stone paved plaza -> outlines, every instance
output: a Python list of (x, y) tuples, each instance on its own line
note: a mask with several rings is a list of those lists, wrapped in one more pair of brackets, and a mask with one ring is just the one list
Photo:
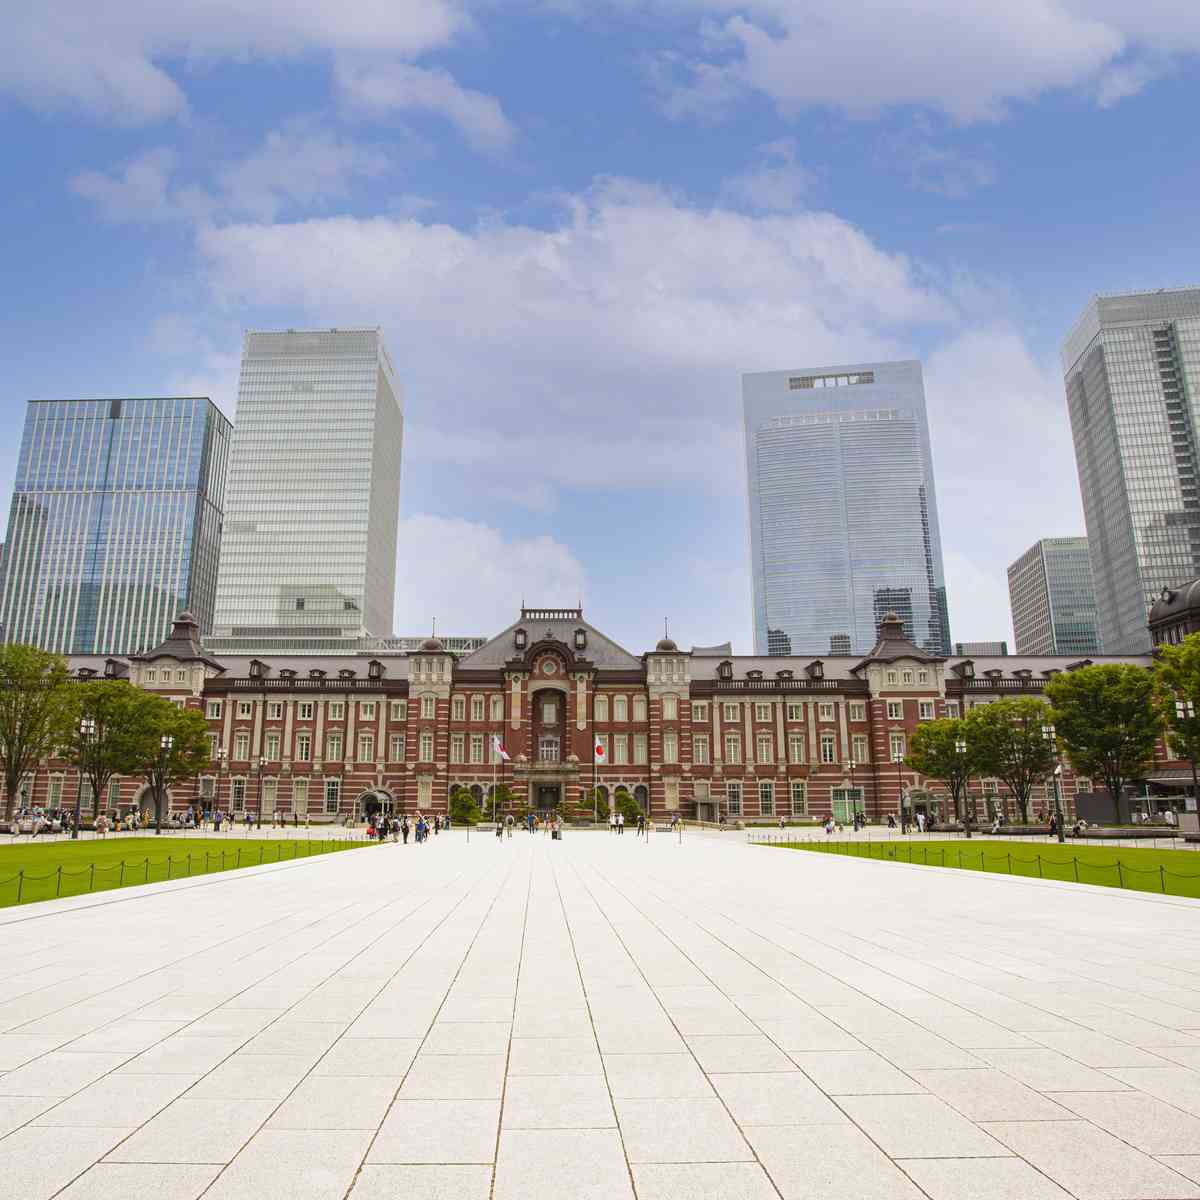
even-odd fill
[(749, 847), (737, 835), (636, 838), (631, 832), (506, 839), (456, 833), (420, 845), (373, 847), (301, 862), (0, 911), (0, 1194), (7, 1200), (229, 1200), (488, 1200), (638, 1197), (642, 1200), (1002, 1200), (1200, 1198), (1200, 903), (1110, 890)]

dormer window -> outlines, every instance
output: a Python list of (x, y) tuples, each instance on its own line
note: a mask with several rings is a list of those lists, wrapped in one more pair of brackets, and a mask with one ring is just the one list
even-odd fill
[(574, 647), (576, 651), (585, 651), (587, 644), (587, 637), (586, 630), (582, 628), (577, 628), (574, 632)]
[(776, 672), (776, 678), (782, 681), (791, 681), (794, 677), (794, 672), (790, 669), (784, 669)]
[(290, 680), (294, 679), (298, 673), (294, 669), (284, 668), (279, 671), (280, 678)]
[(516, 650), (523, 651), (527, 648), (527, 633), (525, 629), (521, 628), (515, 631), (514, 636), (514, 645)]
[(1084, 659), (1068, 664), (1066, 668), (1067, 671), (1073, 671), (1094, 665), (1091, 659)]
[(346, 680), (353, 680), (356, 676), (356, 672), (352, 669), (344, 668), (339, 670), (339, 678)]
[(265, 665), (261, 660), (253, 659), (249, 665), (249, 674), (251, 678), (256, 679), (262, 678), (265, 672)]
[(383, 674), (383, 664), (378, 660), (371, 660), (369, 664), (368, 671), (369, 678), (375, 680), (382, 678)]
[(1033, 674), (1030, 668), (1021, 668), (1013, 670), (1013, 675), (1024, 682), (1029, 680)]
[(824, 675), (823, 662), (820, 660), (813, 660), (805, 669), (808, 676), (813, 680), (823, 679)]
[(79, 678), (86, 679), (93, 677), (97, 672), (92, 668), (82, 667), (77, 670), (77, 674)]
[(1052, 678), (1061, 672), (1061, 668), (1048, 668), (1040, 673), (1046, 678)]
[(110, 658), (106, 660), (104, 672), (105, 677), (109, 678), (113, 678), (117, 676), (119, 663), (116, 659)]
[(311, 679), (318, 680), (324, 679), (326, 675), (325, 670), (314, 668), (309, 670), (309, 676)]
[(984, 671), (984, 676), (991, 680), (995, 680), (1001, 678), (1003, 674), (1002, 669), (992, 668)]
[(748, 680), (757, 681), (761, 681), (763, 678), (763, 671), (756, 669), (746, 671), (746, 676)]
[(731, 662), (724, 661), (718, 665), (718, 677), (723, 680), (731, 680), (733, 677), (733, 667)]
[(973, 679), (975, 675), (974, 663), (970, 660), (964, 660), (951, 669), (954, 674), (963, 679)]

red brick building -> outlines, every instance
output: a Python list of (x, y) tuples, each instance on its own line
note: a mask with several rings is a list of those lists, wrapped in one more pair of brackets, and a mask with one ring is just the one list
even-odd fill
[[(1047, 678), (1084, 663), (1050, 657), (942, 658), (927, 654), (905, 639), (899, 619), (885, 618), (878, 643), (867, 656), (744, 658), (709, 648), (684, 651), (666, 637), (651, 651), (635, 656), (592, 627), (576, 609), (522, 609), (519, 620), (476, 651), (457, 659), (434, 637), (410, 655), (214, 657), (201, 646), (195, 621), (181, 615), (167, 641), (150, 653), (125, 660), (71, 659), (74, 675), (122, 677), (207, 715), (213, 748), (212, 768), (170, 797), (172, 810), (197, 807), (324, 821), (359, 814), (374, 800), (389, 811), (445, 811), (450, 791), (461, 784), (483, 800), (502, 783), (537, 810), (553, 810), (565, 795), (579, 808), (590, 809), (593, 783), (609, 799), (622, 787), (659, 819), (675, 811), (688, 818), (775, 821), (782, 817), (847, 815), (856, 807), (874, 820), (899, 811), (902, 792), (922, 806), (949, 816), (943, 788), (895, 762), (919, 724), (1007, 696), (1041, 696)], [(80, 783), (74, 769), (52, 762), (26, 783), (30, 800), (53, 807), (73, 805)], [(116, 781), (101, 807), (110, 812), (146, 801), (140, 780)], [(1007, 803), (1003, 783), (974, 779), (979, 816)], [(1063, 784), (1068, 809), (1077, 790), (1091, 789), (1064, 767)], [(1051, 792), (1043, 786), (1034, 795), (1034, 811), (1052, 807)], [(1095, 660), (1150, 664), (1148, 657)], [(492, 749), (498, 741), (510, 758), (505, 762)]]

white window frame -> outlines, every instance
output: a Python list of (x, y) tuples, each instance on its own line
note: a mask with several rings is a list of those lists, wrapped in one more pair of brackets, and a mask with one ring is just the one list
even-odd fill
[(405, 758), (405, 735), (394, 733), (389, 736), (389, 759), (393, 762), (403, 762)]
[(394, 721), (405, 720), (407, 715), (407, 702), (403, 700), (391, 702), (390, 709), (390, 718)]
[(802, 817), (808, 814), (807, 785), (805, 781), (793, 780), (790, 785), (790, 791), (789, 800), (792, 817)]
[(206, 717), (210, 720), (219, 720), (222, 715), (222, 704), (221, 700), (211, 699), (206, 702)]
[(818, 705), (818, 719), (823, 722), (832, 722), (835, 718), (834, 706), (832, 702), (820, 702)]
[(280, 757), (280, 753), (281, 737), (279, 731), (270, 731), (265, 734), (264, 741), (264, 758), (268, 761), (278, 761)]
[(635, 722), (643, 722), (647, 720), (647, 700), (645, 695), (635, 695), (633, 703), (633, 718)]
[(948, 700), (944, 702), (946, 716), (949, 718), (960, 718), (960, 703), (956, 700)]
[(918, 702), (918, 718), (922, 721), (933, 720), (935, 717), (935, 706), (933, 700), (922, 700)]
[(419, 761), (424, 762), (430, 762), (434, 761), (434, 734), (430, 731), (422, 731), (419, 738)]
[(890, 700), (886, 702), (888, 720), (903, 720), (904, 716), (903, 707), (903, 701)]
[(848, 710), (849, 708), (848, 717), (851, 722), (861, 722), (866, 720), (866, 707), (865, 702), (859, 701), (854, 701), (849, 703)]
[(362, 701), (359, 707), (359, 716), (363, 721), (376, 719), (376, 701)]
[(706, 765), (710, 762), (709, 749), (709, 739), (707, 735), (693, 735), (693, 763), (700, 765)]
[(678, 735), (673, 731), (666, 731), (663, 736), (663, 761), (666, 763), (677, 763), (679, 758), (678, 749)]
[(436, 697), (431, 695), (421, 696), (421, 715), (422, 719), (429, 720), (435, 719), (436, 715)]
[(490, 698), (490, 719), (494, 722), (499, 722), (503, 721), (504, 715), (504, 700), (502, 695), (492, 695)]
[(334, 815), (340, 811), (341, 793), (341, 779), (337, 777), (327, 777), (325, 781), (324, 794), (324, 810), (327, 815)]
[(768, 722), (771, 718), (771, 705), (767, 703), (756, 702), (754, 706), (755, 714), (755, 720), (759, 722)]
[(593, 719), (598, 722), (608, 722), (609, 718), (609, 703), (607, 695), (597, 694), (594, 699), (593, 712)]
[(297, 762), (307, 762), (311, 761), (312, 756), (311, 752), (312, 748), (312, 733), (307, 731), (296, 734), (295, 745), (295, 758)]
[(896, 685), (898, 682), (898, 673), (894, 670), (888, 670), (886, 673), (886, 681), (888, 685)]
[(330, 732), (326, 737), (324, 757), (325, 761), (341, 762), (343, 753), (343, 738), (341, 732)]
[(774, 761), (773, 740), (771, 734), (765, 731), (760, 731), (756, 736), (755, 744), (756, 752), (756, 761), (760, 763), (769, 763)]
[(295, 777), (292, 782), (293, 801), (296, 811), (303, 811), (307, 812), (309, 781), (307, 777)]
[(612, 699), (612, 718), (614, 722), (623, 723), (628, 722), (628, 698), (623, 695), (615, 695)]
[(327, 718), (332, 721), (341, 721), (345, 719), (345, 703), (341, 701), (331, 701), (328, 705)]
[(673, 721), (678, 719), (678, 697), (673, 694), (667, 694), (662, 697), (662, 719)]
[(891, 761), (894, 761), (898, 755), (902, 758), (906, 756), (906, 739), (904, 733), (900, 731), (892, 731), (889, 735), (889, 757)]
[(737, 722), (740, 720), (739, 711), (739, 705), (736, 703), (725, 702), (723, 705), (723, 719), (727, 722)]
[(759, 815), (764, 816), (775, 816), (775, 794), (773, 781), (763, 780), (758, 783)]
[(794, 763), (803, 763), (805, 759), (806, 748), (804, 735), (801, 733), (793, 732), (788, 735), (789, 760)]
[(729, 781), (726, 786), (726, 804), (728, 816), (739, 818), (742, 814), (742, 783), (734, 781)]
[(469, 749), (470, 757), (471, 764), (480, 764), (485, 761), (484, 750), (484, 735), (476, 733), (470, 735)]
[(914, 674), (911, 669), (907, 669), (901, 672), (901, 681), (903, 685), (910, 686), (914, 683)]
[(741, 737), (739, 733), (729, 730), (724, 734), (724, 746), (725, 762), (732, 764), (741, 764)]
[(825, 732), (820, 735), (820, 755), (822, 764), (827, 765), (836, 763), (837, 754), (836, 751), (836, 736), (831, 732)]
[(281, 720), (283, 717), (283, 703), (280, 701), (270, 701), (267, 706), (267, 720)]
[(621, 733), (615, 735), (613, 741), (613, 760), (615, 765), (627, 765), (629, 760), (628, 735)]
[(297, 719), (303, 721), (311, 721), (314, 717), (314, 703), (310, 701), (300, 701), (297, 706)]
[(250, 757), (250, 736), (248, 732), (236, 732), (234, 738), (234, 748), (233, 759), (236, 761), (248, 761)]
[(786, 719), (791, 722), (803, 722), (804, 707), (802, 703), (794, 702), (789, 702), (786, 707)]
[(451, 720), (458, 722), (465, 721), (466, 717), (466, 698), (463, 696), (454, 696), (452, 700)]
[(253, 707), (252, 702), (248, 701), (237, 701), (236, 715), (237, 719), (249, 719), (252, 717)]
[(456, 764), (462, 764), (465, 760), (465, 755), (466, 739), (464, 734), (456, 732), (451, 734), (450, 741), (450, 762)]
[(852, 758), (856, 765), (865, 764), (869, 762), (869, 744), (867, 735), (855, 733), (852, 737)]
[(357, 762), (368, 763), (374, 761), (375, 738), (373, 733), (361, 732), (358, 737), (358, 749)]
[(634, 735), (633, 750), (635, 765), (646, 765), (648, 762), (648, 742), (647, 735), (639, 733)]
[(485, 721), (485, 701), (483, 695), (473, 695), (471, 698), (471, 721), (477, 723)]

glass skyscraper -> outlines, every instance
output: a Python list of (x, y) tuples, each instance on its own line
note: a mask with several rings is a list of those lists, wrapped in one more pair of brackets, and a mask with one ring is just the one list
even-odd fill
[(1085, 656), (1102, 653), (1087, 537), (1043, 538), (1008, 567), (1008, 580), (1017, 654)]
[(1094, 297), (1064, 344), (1062, 359), (1098, 609), (1100, 638), (1106, 654), (1147, 652), (1152, 645), (1146, 622), (1150, 605), (1163, 589), (1200, 575), (1200, 505), (1197, 428), (1200, 417), (1200, 288)]
[(891, 612), (901, 617), (907, 637), (931, 653), (950, 654), (950, 638), (937, 510), (921, 366), (916, 360), (748, 374), (743, 381), (756, 654), (765, 654), (786, 642), (794, 653), (823, 653), (835, 646), (844, 653), (865, 653), (874, 645), (880, 620)]
[(222, 541), (213, 648), (228, 650), (338, 649), (350, 640), (392, 635), (403, 420), (398, 389), (380, 329), (333, 329), (316, 331), (247, 332), (243, 349), (225, 528)]
[(153, 647), (168, 634), (173, 618), (187, 608), (206, 632), (212, 625), (231, 425), (207, 398), (34, 401), (28, 406), (9, 518), (0, 619), (6, 638), (66, 654), (130, 654)]

